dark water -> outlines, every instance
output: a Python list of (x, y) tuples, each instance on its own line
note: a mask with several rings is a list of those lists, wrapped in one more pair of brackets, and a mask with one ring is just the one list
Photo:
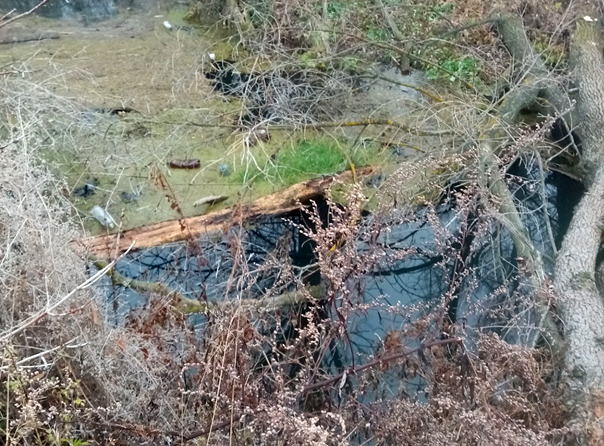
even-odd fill
[[(536, 315), (531, 311), (525, 311), (523, 298), (526, 293), (519, 288), (518, 271), (521, 267), (511, 235), (507, 229), (494, 224), (488, 232), (472, 242), (474, 253), (469, 259), (471, 266), (476, 269), (475, 282), (462, 288), (454, 305), (456, 318), (465, 322), (473, 331), (484, 327), (497, 332), (510, 343), (521, 343), (534, 334), (532, 328), (536, 323)], [(516, 200), (516, 204), (533, 245), (541, 254), (546, 275), (552, 280), (556, 256), (555, 249), (559, 248), (572, 216), (574, 206), (578, 203), (584, 190), (582, 184), (556, 172), (548, 173), (543, 184), (539, 179), (541, 175), (537, 164), (525, 159), (516, 162), (509, 170), (507, 175), (508, 185)], [(519, 328), (510, 331), (505, 327), (513, 318), (517, 318), (519, 314), (523, 314), (522, 319), (516, 319), (515, 323)], [(493, 317), (492, 313), (495, 308), (501, 308), (505, 302), (505, 309), (501, 317)]]
[[(243, 228), (238, 227), (216, 239), (201, 239), (195, 248), (182, 242), (132, 253), (117, 265), (118, 272), (128, 277), (153, 282), (161, 282), (191, 298), (212, 301), (235, 295), (246, 298), (260, 297), (273, 285), (278, 268), (266, 270), (261, 268), (267, 258), (284, 239), (288, 245), (286, 250), (294, 268), (302, 268), (313, 261), (313, 243), (297, 230), (296, 225), (311, 225), (302, 213), (296, 212), (283, 217), (258, 219)], [(380, 296), (389, 298), (384, 303), (415, 304), (441, 295), (445, 276), (451, 272), (433, 267), (442, 260), (436, 253), (433, 230), (422, 216), (419, 210), (419, 217), (405, 224), (392, 226), (387, 240), (379, 240), (392, 250), (415, 247), (422, 253), (383, 265), (369, 276), (362, 279), (366, 301)], [(562, 234), (568, 225), (573, 207), (579, 199), (582, 188), (580, 184), (560, 174), (550, 173), (545, 183), (545, 190), (525, 178), (530, 174), (522, 165), (510, 170), (510, 185), (521, 206), (523, 220), (535, 246), (542, 252), (547, 271), (552, 272), (554, 255), (550, 234), (544, 222), (547, 214), (555, 242), (559, 245)], [(510, 279), (517, 269), (515, 249), (507, 230), (495, 228), (480, 240), (471, 240), (477, 250), (472, 256), (472, 266), (479, 269), (480, 287), (471, 291), (472, 299), (479, 299)], [(248, 270), (246, 279), (235, 283), (229, 280), (236, 262), (241, 260), (233, 255), (239, 238)], [(455, 210), (450, 204), (443, 204), (437, 210), (442, 225), (454, 235), (458, 231)], [(306, 283), (316, 282), (316, 277), (307, 274)], [(359, 253), (368, 248), (361, 242), (358, 247)], [(368, 326), (359, 330), (374, 331), (370, 322)], [(502, 259), (507, 265), (497, 265), (497, 258)], [(377, 325), (379, 333), (388, 329)]]
[[(351, 300), (354, 305), (363, 305), (362, 311), (353, 311), (347, 319), (348, 337), (334, 342), (322, 362), (323, 373), (338, 374), (347, 367), (379, 352), (390, 332), (401, 332), (424, 315), (443, 310), (442, 296), (449, 291), (454, 298), (445, 312), (454, 324), (462, 319), (470, 330), (488, 329), (498, 332), (510, 342), (521, 342), (524, 332), (510, 332), (505, 329), (506, 322), (520, 312), (527, 313), (526, 322), (530, 326), (532, 314), (509, 298), (519, 292), (517, 278), (518, 264), (516, 252), (509, 233), (495, 223), (478, 236), (465, 238), (467, 246), (451, 245), (464, 252), (465, 265), (471, 272), (459, 286), (452, 286), (457, 263), (443, 260), (441, 248), (442, 234), (435, 234), (435, 222), (429, 222), (430, 210), (420, 208), (408, 222), (391, 225), (390, 231), (382, 233), (376, 243), (388, 247), (388, 255), (368, 273), (350, 285), (354, 291)], [(305, 284), (316, 284), (321, 279), (315, 270), (301, 271), (313, 261), (313, 243), (297, 229), (296, 225), (311, 225), (302, 213), (296, 212), (281, 218), (263, 218), (215, 239), (202, 239), (196, 247), (180, 243), (132, 253), (117, 265), (118, 271), (127, 277), (165, 284), (190, 298), (213, 301), (238, 298), (260, 298), (278, 281), (282, 264), (265, 267), (266, 260), (278, 250), (286, 253), (294, 270), (300, 274)], [(582, 190), (579, 184), (559, 174), (550, 173), (543, 184), (539, 180), (535, 165), (519, 163), (510, 169), (508, 179), (531, 239), (542, 255), (547, 273), (553, 273), (555, 244), (559, 244)], [(420, 378), (404, 376), (403, 370), (395, 369), (385, 374), (363, 401), (367, 402), (400, 392), (421, 394), (423, 382)], [(113, 286), (107, 281), (107, 293), (120, 320), (145, 303), (144, 299), (131, 290)], [(459, 236), (461, 218), (454, 199), (435, 208), (439, 230), (445, 230), (452, 239)], [(327, 303), (322, 310), (323, 317), (337, 318), (332, 304)], [(416, 253), (397, 261), (395, 253), (413, 247)], [(284, 336), (295, 331), (285, 316), (281, 328)], [(504, 300), (509, 307), (503, 315), (493, 316), (492, 309), (499, 308)], [(206, 321), (201, 315), (190, 318), (193, 325), (202, 328)], [(417, 347), (417, 338), (402, 336), (406, 347)], [(368, 242), (360, 241), (356, 250), (361, 253), (370, 249)], [(325, 219), (326, 207), (323, 202), (319, 207)]]

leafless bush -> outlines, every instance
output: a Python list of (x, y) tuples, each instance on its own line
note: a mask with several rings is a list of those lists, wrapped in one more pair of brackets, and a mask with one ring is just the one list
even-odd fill
[[(495, 336), (483, 336), (479, 342), (477, 358), (471, 359), (460, 350), (447, 352), (437, 349), (427, 352), (425, 360), (431, 364), (432, 373), (426, 376), (430, 384), (426, 402), (404, 401), (376, 404), (375, 411), (367, 428), (373, 429), (379, 444), (391, 444), (397, 442), (416, 445), (475, 444), (491, 444), (495, 445), (554, 444), (567, 432), (561, 428), (565, 418), (565, 410), (543, 379), (549, 374), (533, 351), (509, 345)], [(514, 391), (504, 393), (501, 389), (508, 386)]]
[(7, 119), (0, 128), (2, 171), (0, 175), (0, 236), (2, 240), (0, 278), (3, 290), (0, 315), (2, 348), (2, 380), (9, 392), (2, 406), (8, 425), (3, 434), (7, 444), (30, 444), (41, 436), (57, 435), (57, 439), (71, 435), (72, 428), (64, 426), (64, 411), (78, 408), (75, 402), (81, 395), (70, 365), (78, 358), (87, 340), (83, 327), (99, 324), (99, 314), (94, 303), (94, 293), (81, 285), (87, 284), (86, 266), (82, 256), (70, 248), (71, 242), (82, 235), (73, 222), (71, 206), (63, 194), (65, 184), (52, 175), (41, 159), (39, 151), (43, 140), (49, 137), (49, 129), (45, 128), (52, 112), (70, 112), (65, 102), (54, 98), (41, 88), (33, 88), (25, 82), (6, 80), (0, 86), (2, 93), (1, 112)]
[[(237, 299), (207, 313), (201, 328), (194, 329), (186, 317), (174, 311), (171, 296), (151, 295), (143, 308), (116, 327), (103, 314), (104, 306), (93, 307), (94, 295), (83, 289), (51, 313), (45, 310), (86, 280), (85, 262), (67, 246), (78, 234), (72, 224), (61, 183), (53, 178), (36, 158), (35, 150), (41, 113), (20, 121), (22, 134), (11, 127), (10, 140), (3, 150), (2, 219), (4, 241), (2, 280), (7, 290), (2, 316), (5, 335), (33, 314), (42, 315), (28, 328), (5, 338), (3, 378), (16, 386), (11, 394), (12, 444), (35, 444), (36, 435), (51, 438), (104, 438), (118, 443), (168, 441), (184, 443), (203, 437), (208, 444), (309, 445), (344, 445), (356, 439), (413, 444), (473, 444), (492, 440), (504, 445), (550, 443), (564, 413), (544, 379), (546, 359), (524, 349), (509, 346), (493, 337), (479, 335), (475, 356), (466, 350), (462, 333), (448, 324), (447, 305), (474, 272), (456, 245), (473, 230), (477, 204), (471, 182), (456, 195), (455, 226), (439, 217), (439, 210), (423, 198), (424, 211), (393, 205), (405, 192), (399, 184), (410, 184), (418, 165), (404, 166), (384, 189), (381, 207), (369, 218), (362, 213), (367, 200), (358, 186), (348, 191), (344, 207), (329, 199), (327, 221), (316, 206), (306, 210), (312, 227), (297, 227), (315, 244), (316, 266), (327, 288), (323, 298), (312, 297), (302, 283), (303, 279), (284, 258), (287, 250), (275, 248), (256, 272), (248, 262), (241, 232), (228, 242), (233, 259), (228, 288)], [(407, 262), (434, 258), (430, 270), (442, 272), (443, 287), (433, 304), (391, 305), (385, 295), (366, 300), (367, 276)], [(355, 346), (354, 320), (374, 311), (405, 322), (399, 330), (390, 330), (382, 341), (362, 351)], [(298, 292), (301, 304), (277, 309), (264, 308), (262, 299), (254, 306), (243, 305), (260, 274), (279, 271), (280, 277), (266, 293), (266, 299), (287, 291)], [(394, 236), (405, 225), (429, 228), (433, 237), (412, 245)], [(325, 361), (334, 351), (351, 352), (349, 365), (325, 367)], [(393, 375), (406, 384), (386, 398), (377, 390), (387, 388)], [(425, 170), (442, 169), (449, 161), (426, 159)], [(458, 262), (454, 277), (446, 278), (447, 268)], [(421, 392), (412, 391), (412, 381), (422, 381)], [(416, 198), (427, 192), (415, 190)], [(32, 373), (24, 366), (36, 365)]]

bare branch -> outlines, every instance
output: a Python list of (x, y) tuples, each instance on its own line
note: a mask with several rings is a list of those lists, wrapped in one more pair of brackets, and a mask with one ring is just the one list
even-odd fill
[[(2, 22), (0, 22), (0, 28), (6, 26), (11, 23), (24, 17), (31, 14), (41, 7), (48, 3), (51, 0), (43, 0), (35, 6), (29, 10), (23, 13), (9, 19)], [(4, 19), (4, 17), (1, 18)]]

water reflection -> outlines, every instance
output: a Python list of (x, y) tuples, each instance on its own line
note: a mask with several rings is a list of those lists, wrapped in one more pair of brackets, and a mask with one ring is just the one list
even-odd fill
[[(404, 331), (426, 315), (445, 314), (453, 323), (463, 320), (470, 332), (486, 327), (498, 331), (512, 342), (519, 342), (526, 333), (504, 330), (506, 322), (521, 312), (528, 330), (535, 316), (518, 302), (524, 290), (518, 288), (517, 274), (519, 262), (510, 233), (493, 219), (482, 232), (477, 230), (478, 222), (486, 219), (476, 211), (468, 216), (456, 208), (454, 199), (434, 209), (419, 209), (403, 223), (394, 223), (375, 240), (359, 240), (355, 251), (362, 255), (379, 245), (386, 253), (370, 272), (350, 283), (352, 311), (347, 315), (347, 334), (332, 342), (321, 359), (319, 375), (336, 375), (354, 364), (361, 364), (384, 352), (390, 335), (397, 334), (397, 347), (416, 348), (423, 339)], [(160, 282), (193, 299), (216, 301), (225, 299), (262, 297), (276, 282), (286, 260), (306, 284), (316, 284), (320, 278), (318, 271), (305, 269), (313, 262), (313, 243), (297, 227), (311, 224), (301, 212), (282, 217), (263, 218), (243, 227), (235, 227), (222, 236), (202, 238), (196, 244), (177, 243), (130, 254), (116, 266), (125, 277), (152, 282)], [(567, 186), (568, 179), (552, 173), (541, 183), (537, 166), (519, 163), (516, 169), (510, 171), (509, 184), (532, 242), (543, 256), (546, 272), (552, 272), (556, 244), (572, 206), (562, 206), (558, 191)], [(381, 371), (370, 392), (364, 392), (363, 402), (371, 402), (390, 395), (422, 395), (423, 380), (409, 372), (409, 367), (398, 366)], [(131, 290), (113, 286), (106, 280), (113, 306), (122, 317), (144, 303), (144, 299)], [(290, 313), (284, 311), (280, 334), (285, 338), (295, 336)], [(337, 309), (342, 301), (326, 303), (321, 315), (337, 320)], [(438, 339), (441, 328), (433, 320), (425, 332)], [(341, 386), (340, 394), (350, 391), (357, 377), (351, 377)], [(206, 320), (201, 316), (191, 318), (192, 324), (202, 327)], [(459, 264), (470, 273), (459, 279)], [(447, 254), (447, 249), (457, 251), (458, 257)], [(368, 226), (375, 217), (370, 215), (365, 217)], [(326, 214), (326, 204), (319, 205), (321, 213)], [(500, 307), (505, 300), (507, 307), (502, 311)], [(462, 229), (468, 234), (460, 238)], [(452, 300), (444, 302), (445, 294)], [(399, 256), (402, 251), (411, 254)]]

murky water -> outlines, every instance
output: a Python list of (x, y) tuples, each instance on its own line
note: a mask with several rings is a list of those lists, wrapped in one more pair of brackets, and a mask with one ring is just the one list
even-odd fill
[[(74, 108), (54, 115), (47, 125), (51, 137), (46, 139), (44, 156), (58, 173), (66, 177), (71, 195), (85, 229), (93, 234), (105, 233), (105, 229), (89, 215), (94, 205), (104, 208), (125, 229), (178, 218), (165, 196), (169, 192), (179, 204), (185, 217), (255, 199), (284, 187), (280, 178), (270, 174), (270, 168), (283, 152), (297, 147), (301, 140), (327, 139), (349, 157), (361, 151), (360, 158), (372, 160), (388, 173), (403, 156), (414, 155), (413, 151), (393, 156), (375, 139), (381, 128), (328, 128), (298, 132), (289, 129), (271, 130), (271, 139), (252, 146), (248, 134), (228, 127), (238, 122), (243, 112), (240, 98), (226, 98), (214, 91), (205, 76), (208, 53), (215, 53), (218, 58), (237, 58), (241, 69), (256, 69), (264, 62), (234, 48), (226, 30), (219, 27), (195, 28), (183, 21), (184, 9), (142, 11), (135, 8), (91, 27), (73, 19), (53, 20), (30, 16), (1, 31), (9, 36), (43, 32), (59, 34), (59, 39), (0, 45), (0, 64), (22, 61), (32, 80), (50, 92), (73, 99)], [(394, 112), (391, 118), (410, 113), (419, 99), (417, 91), (378, 79), (364, 79), (363, 88), (349, 98), (343, 97), (334, 105), (340, 112), (332, 117), (344, 121), (361, 118), (380, 118)], [(421, 72), (402, 77), (386, 67), (378, 66), (375, 72), (409, 84), (422, 83)], [(212, 209), (195, 207), (194, 203), (202, 197), (225, 194), (229, 198)], [(170, 169), (167, 164), (174, 159), (199, 159), (201, 168), (193, 170)], [(154, 172), (160, 171), (172, 191), (161, 190), (153, 181)], [(264, 181), (250, 181), (259, 172), (269, 172)], [(231, 176), (221, 175), (221, 165), (226, 165)], [(121, 108), (134, 109), (124, 113), (107, 113)], [(394, 132), (387, 137), (389, 141), (402, 136)], [(88, 185), (94, 185), (85, 193), (79, 192)], [(169, 29), (164, 26), (164, 20), (173, 26)]]
[[(443, 311), (442, 295), (450, 290), (455, 264), (443, 260), (438, 248), (434, 229), (421, 214), (428, 211), (419, 209), (413, 221), (391, 227), (389, 232), (377, 241), (393, 252), (414, 248), (417, 253), (398, 260), (387, 258), (353, 285), (353, 306), (362, 305), (362, 311), (353, 311), (347, 319), (348, 337), (333, 343), (321, 366), (326, 373), (337, 374), (355, 362), (374, 355), (382, 350), (390, 333), (397, 333), (407, 348), (417, 346), (417, 339), (403, 335), (410, 323), (433, 311)], [(309, 223), (300, 212), (280, 218), (265, 218), (252, 222), (244, 228), (235, 228), (231, 233), (200, 241), (202, 255), (194, 254), (186, 243), (173, 244), (131, 254), (117, 265), (118, 271), (127, 277), (166, 284), (172, 289), (195, 299), (214, 301), (237, 298), (261, 298), (274, 285), (281, 270), (281, 264), (263, 269), (270, 255), (285, 241), (285, 250), (294, 268), (303, 268), (313, 262), (313, 245), (295, 226)], [(447, 313), (454, 321), (462, 319), (470, 330), (485, 328), (497, 330), (505, 321), (492, 316), (490, 309), (500, 304), (503, 296), (513, 294), (516, 289), (515, 273), (518, 267), (515, 251), (509, 233), (493, 226), (493, 230), (470, 242), (473, 253), (465, 259), (473, 273), (455, 292), (455, 300)], [(544, 257), (546, 270), (550, 272), (553, 265), (553, 242), (564, 229), (565, 219), (573, 210), (567, 201), (561, 201), (559, 191), (578, 186), (573, 181), (559, 174), (552, 173), (546, 178), (544, 190), (534, 189), (538, 182), (530, 181), (535, 172), (518, 165), (512, 172), (520, 181), (510, 180), (512, 190), (520, 201), (523, 219), (533, 241)], [(420, 389), (423, 381), (417, 377), (408, 376), (395, 367), (382, 378), (367, 398), (376, 399), (383, 395)], [(132, 291), (107, 284), (109, 299), (115, 300), (122, 318), (144, 303), (144, 299)], [(460, 229), (455, 203), (442, 204), (437, 210), (440, 228), (446, 228), (454, 237)], [(309, 271), (304, 281), (315, 285), (321, 276)], [(202, 316), (193, 316), (190, 322), (200, 329), (206, 321)], [(329, 303), (324, 309), (326, 317), (336, 317)], [(356, 248), (361, 253), (370, 247), (361, 242)], [(513, 343), (515, 335), (500, 330), (503, 336), (508, 335)], [(545, 219), (547, 214), (552, 232), (548, 231)], [(494, 292), (502, 287), (506, 290), (502, 295)], [(242, 255), (235, 254), (240, 247), (244, 250)], [(286, 320), (282, 328), (285, 334), (288, 324)], [(243, 269), (247, 272), (245, 277), (238, 275)], [(240, 265), (241, 258), (246, 260), (245, 267)]]

